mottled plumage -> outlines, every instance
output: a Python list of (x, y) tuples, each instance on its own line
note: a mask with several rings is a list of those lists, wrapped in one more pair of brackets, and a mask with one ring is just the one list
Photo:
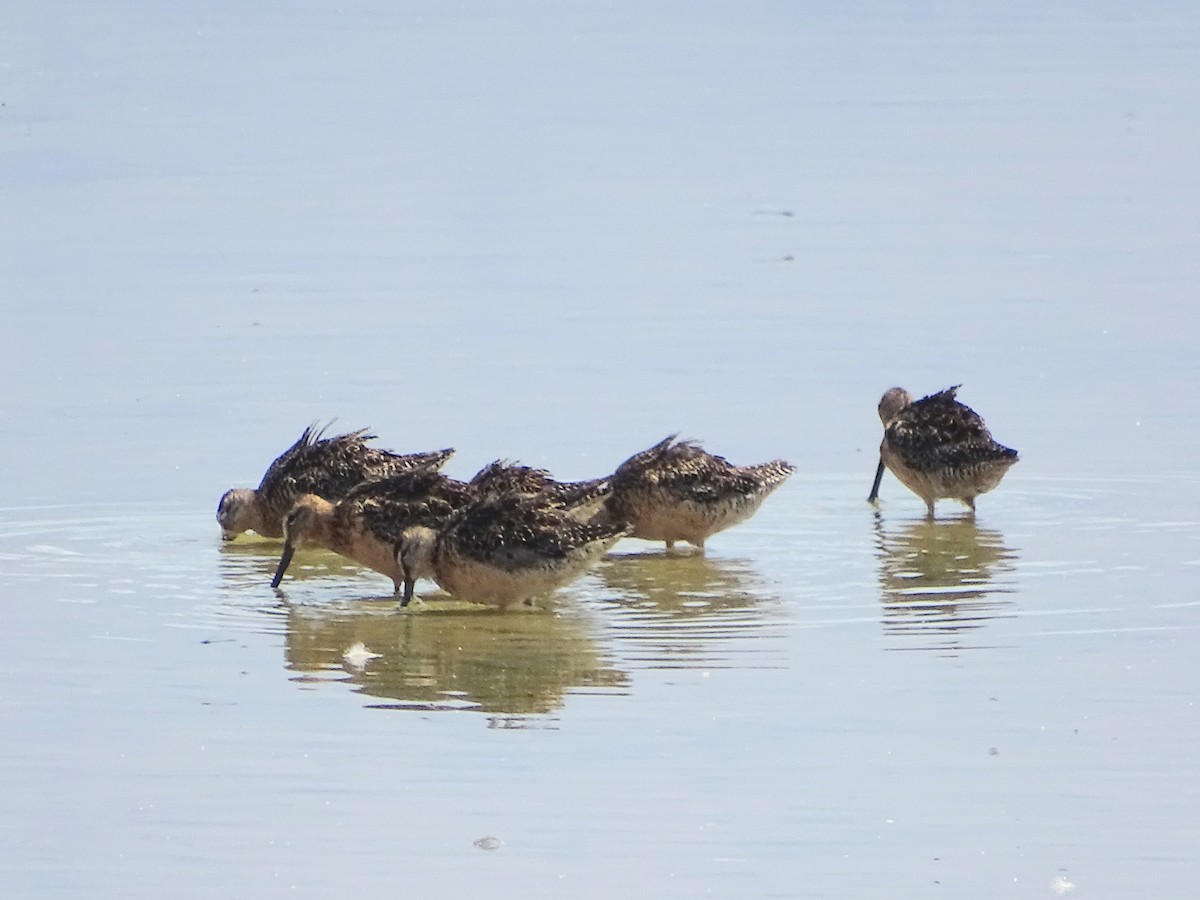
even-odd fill
[(396, 560), (396, 547), (406, 530), (415, 526), (440, 527), (476, 499), (469, 486), (429, 469), (416, 469), (358, 485), (336, 504), (312, 494), (301, 497), (286, 516), (283, 525), (285, 545), (272, 586), (279, 586), (297, 545), (309, 543), (329, 549), (392, 578), (396, 592), (401, 591), (403, 577)]
[(561, 507), (540, 497), (491, 496), (470, 505), (443, 528), (419, 526), (408, 529), (398, 545), (397, 559), (404, 576), (404, 606), (410, 601), (416, 579), (433, 578), (445, 591), (464, 600), (503, 607), (550, 592), (576, 579), (628, 531), (624, 523), (578, 521)]
[(735, 466), (722, 457), (706, 452), (694, 442), (678, 440), (672, 435), (650, 448), (635, 455), (619, 466), (612, 478), (611, 493), (605, 503), (605, 513), (615, 521), (628, 521), (632, 526), (631, 536), (648, 540), (665, 542), (669, 550), (677, 540), (687, 541), (701, 552), (708, 537), (748, 518), (756, 512), (766, 497), (794, 472), (794, 466), (782, 460), (751, 466)]
[(304, 494), (313, 494), (332, 502), (340, 500), (357, 484), (417, 468), (438, 469), (453, 453), (453, 449), (400, 455), (367, 446), (367, 442), (376, 438), (365, 429), (328, 438), (314, 425), (307, 428), (298, 440), (270, 465), (257, 489), (240, 488), (227, 491), (220, 500), (217, 515), (224, 540), (231, 540), (243, 531), (252, 530), (265, 537), (283, 537), (282, 520), (294, 503)]
[(585, 518), (597, 510), (610, 489), (610, 480), (606, 478), (577, 482), (558, 482), (546, 470), (517, 464), (508, 460), (496, 460), (483, 468), (469, 481), (482, 497), (517, 495), (531, 497), (538, 496), (547, 502), (568, 509)]
[(879, 464), (869, 500), (876, 501), (885, 466), (898, 480), (924, 500), (932, 518), (936, 499), (946, 498), (960, 500), (974, 512), (976, 496), (994, 489), (1010, 467), (1018, 461), (1018, 451), (996, 443), (980, 415), (955, 399), (958, 385), (915, 401), (903, 388), (890, 388), (879, 402), (879, 414), (884, 427)]

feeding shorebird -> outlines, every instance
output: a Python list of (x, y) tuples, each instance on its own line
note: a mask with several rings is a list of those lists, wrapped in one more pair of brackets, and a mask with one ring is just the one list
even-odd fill
[(391, 578), (396, 592), (400, 592), (405, 579), (396, 559), (396, 547), (406, 529), (415, 526), (438, 527), (477, 498), (467, 485), (428, 469), (416, 469), (382, 479), (361, 484), (351, 490), (344, 499), (334, 503), (313, 494), (304, 495), (296, 502), (283, 521), (285, 545), (271, 587), (278, 587), (298, 545), (309, 543), (334, 551)]
[(879, 463), (868, 501), (876, 502), (885, 467), (926, 503), (929, 517), (933, 517), (936, 499), (946, 498), (959, 500), (975, 512), (975, 497), (995, 488), (1011, 466), (1018, 461), (1018, 452), (995, 442), (980, 415), (955, 399), (958, 385), (915, 401), (903, 388), (894, 387), (885, 392), (877, 408), (884, 427)]
[(476, 501), (441, 529), (420, 525), (407, 529), (397, 545), (397, 561), (404, 581), (403, 607), (412, 599), (415, 581), (423, 576), (434, 580), (447, 592), (463, 600), (505, 608), (513, 603), (531, 600), (570, 583), (603, 556), (628, 530), (625, 523), (610, 521), (581, 522), (560, 506), (539, 497), (494, 495)]
[(312, 494), (332, 502), (340, 500), (357, 484), (417, 468), (437, 469), (454, 453), (453, 449), (401, 455), (367, 446), (367, 442), (376, 437), (366, 429), (328, 438), (315, 424), (305, 429), (300, 438), (270, 465), (257, 489), (241, 488), (230, 489), (220, 499), (216, 517), (221, 526), (223, 540), (232, 540), (243, 531), (252, 530), (264, 537), (283, 538), (282, 519), (302, 495)]
[(631, 536), (652, 541), (664, 540), (669, 551), (678, 540), (687, 541), (703, 554), (705, 541), (712, 535), (745, 520), (755, 513), (767, 496), (794, 472), (794, 466), (782, 460), (749, 466), (735, 466), (722, 457), (707, 452), (691, 441), (678, 440), (672, 435), (652, 447), (633, 456), (618, 467), (612, 478), (611, 492), (605, 503), (606, 514), (616, 521), (628, 521), (632, 527)]
[(496, 460), (479, 471), (469, 483), (482, 497), (508, 495), (536, 496), (570, 511), (578, 518), (585, 519), (596, 512), (611, 489), (609, 477), (577, 482), (558, 482), (547, 470), (521, 465), (508, 460)]

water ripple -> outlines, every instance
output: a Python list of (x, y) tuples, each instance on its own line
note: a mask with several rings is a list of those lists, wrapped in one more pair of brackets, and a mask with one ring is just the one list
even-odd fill
[(1019, 552), (1006, 544), (999, 531), (978, 525), (973, 518), (927, 519), (890, 524), (877, 515), (875, 519), (876, 554), (885, 634), (903, 639), (898, 649), (929, 649), (952, 653), (978, 645), (973, 637), (968, 645), (967, 636), (998, 618), (1016, 616), (1014, 568)]
[(786, 620), (782, 604), (748, 560), (699, 556), (615, 553), (595, 569), (605, 591), (595, 602), (605, 615), (608, 630), (622, 659), (645, 667), (658, 668), (739, 666), (776, 667), (786, 665), (784, 640)]

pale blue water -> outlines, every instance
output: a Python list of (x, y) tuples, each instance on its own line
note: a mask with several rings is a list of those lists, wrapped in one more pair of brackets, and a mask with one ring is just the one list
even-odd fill
[[(1180, 897), (1200, 889), (1197, 685), (1200, 317), (1198, 313), (1200, 13), (1185, 3), (997, 7), (671, 4), (356, 4), (167, 8), (16, 5), (0, 35), (0, 269), (3, 273), (0, 572), (5, 673), (0, 680), (0, 874), (11, 896), (325, 896), (331, 893), (591, 897)], [(387, 582), (319, 553), (300, 557), (282, 597), (268, 589), (279, 545), (249, 540), (222, 547), (212, 513), (222, 490), (255, 482), (309, 421), (334, 417), (398, 450), (458, 447), (448, 472), (465, 476), (499, 455), (547, 466), (564, 478), (593, 477), (675, 430), (743, 463), (784, 456), (799, 470), (752, 521), (711, 541), (707, 559), (673, 559), (632, 540), (560, 596), (551, 614), (393, 613)], [(970, 523), (946, 502), (937, 522), (889, 475), (878, 513), (864, 502), (876, 461), (878, 395), (896, 382), (919, 394), (962, 382), (961, 395), (1023, 459)]]

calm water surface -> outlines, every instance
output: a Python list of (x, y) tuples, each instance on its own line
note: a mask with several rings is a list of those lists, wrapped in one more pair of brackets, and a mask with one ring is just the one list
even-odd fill
[[(641, 4), (594, 10), (524, 2), (495, 7), (361, 3), (337, 7), (209, 3), (203, 10), (17, 5), (0, 39), (4, 306), (0, 542), (4, 670), (0, 683), (0, 878), (13, 897), (493, 895), (499, 897), (1188, 897), (1200, 890), (1200, 656), (1199, 315), (1196, 311), (1200, 16), (1190, 4), (868, 8)], [(447, 471), (463, 477), (500, 455), (547, 466), (564, 478), (593, 477), (675, 430), (743, 463), (785, 456), (799, 471), (750, 522), (711, 541), (707, 557), (673, 558), (630, 540), (541, 611), (498, 613), (445, 602), (426, 584), (421, 605), (398, 615), (387, 580), (320, 551), (299, 554), (282, 592), (269, 589), (280, 544), (248, 537), (224, 546), (212, 513), (226, 487), (252, 484), (309, 421), (336, 417), (347, 428), (370, 424), (393, 449), (459, 448)], [(866, 504), (880, 430), (873, 406), (894, 382), (921, 393), (963, 382), (961, 394), (1023, 458), (973, 520), (946, 502), (937, 521), (889, 475), (878, 510)]]

